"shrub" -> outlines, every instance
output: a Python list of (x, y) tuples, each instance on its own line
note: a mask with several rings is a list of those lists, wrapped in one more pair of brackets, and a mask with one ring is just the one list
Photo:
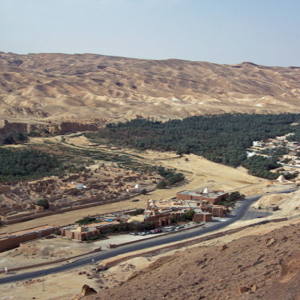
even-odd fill
[(83, 217), (85, 218), (78, 220), (74, 222), (77, 223), (81, 225), (84, 225), (94, 223), (96, 220), (96, 218), (92, 217)]
[(194, 216), (195, 212), (194, 210), (189, 210), (186, 214), (186, 216), (188, 220), (192, 220), (193, 218), (193, 214)]
[(133, 212), (133, 216), (139, 215), (144, 213), (144, 209), (137, 209)]
[(159, 189), (165, 189), (167, 186), (168, 185), (166, 181), (164, 180), (162, 181), (161, 181), (158, 183), (156, 187)]
[(46, 198), (42, 198), (44, 199), (39, 200), (36, 204), (39, 206), (43, 207), (45, 209), (49, 209), (49, 202)]
[(14, 144), (26, 142), (28, 139), (28, 137), (26, 133), (23, 133), (19, 131), (17, 133), (11, 134), (10, 134), (5, 138), (3, 143), (6, 144)]
[(141, 194), (146, 195), (147, 194), (147, 190), (145, 188), (141, 190)]

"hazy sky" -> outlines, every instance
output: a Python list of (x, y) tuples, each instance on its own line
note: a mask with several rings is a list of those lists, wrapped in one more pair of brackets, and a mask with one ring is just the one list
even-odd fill
[(300, 66), (300, 0), (295, 0), (0, 0), (0, 51), (24, 54), (44, 52), (79, 53), (89, 53), (151, 59), (164, 59), (173, 58), (229, 64), (233, 64), (248, 61), (263, 65), (278, 66)]

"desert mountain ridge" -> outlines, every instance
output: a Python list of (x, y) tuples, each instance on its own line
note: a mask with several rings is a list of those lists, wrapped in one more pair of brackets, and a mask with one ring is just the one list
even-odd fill
[(10, 123), (17, 123), (29, 130), (28, 126), (64, 126), (70, 129), (86, 130), (82, 127), (100, 128), (104, 123), (129, 120), (138, 116), (164, 120), (204, 114), (237, 113), (268, 113), (299, 112), (298, 100), (300, 95), (300, 67), (268, 67), (246, 62), (234, 65), (227, 65), (174, 59), (162, 60), (137, 59), (90, 54), (72, 54), (46, 53), (22, 55), (0, 52), (0, 120), (9, 132)]

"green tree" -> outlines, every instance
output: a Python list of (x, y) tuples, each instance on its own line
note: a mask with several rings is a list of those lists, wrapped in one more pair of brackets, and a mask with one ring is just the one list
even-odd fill
[(236, 191), (231, 193), (230, 193), (228, 197), (226, 199), (227, 202), (232, 202), (239, 199), (244, 199), (245, 197), (245, 195), (241, 194), (239, 193), (241, 192)]
[(192, 220), (195, 213), (195, 211), (193, 210), (188, 210), (190, 211), (186, 212), (186, 216), (188, 220)]
[(40, 199), (36, 204), (39, 206), (43, 207), (45, 209), (49, 209), (49, 203), (48, 199), (44, 198), (42, 199)]
[(16, 135), (16, 140), (19, 142), (24, 142), (28, 140), (28, 136), (26, 134), (19, 131), (18, 131)]

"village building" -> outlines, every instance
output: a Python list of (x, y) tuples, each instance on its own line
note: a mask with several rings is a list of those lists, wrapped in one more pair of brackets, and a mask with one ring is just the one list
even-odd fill
[(205, 190), (199, 191), (194, 191), (196, 192), (190, 191), (186, 191), (186, 190), (178, 192), (176, 195), (176, 199), (179, 200), (202, 200), (206, 201), (210, 204), (214, 205), (225, 200), (228, 196), (229, 194), (223, 191), (215, 190), (211, 191), (207, 188), (203, 189)]
[(170, 225), (181, 220), (182, 216), (186, 214), (189, 210), (194, 210), (193, 221), (196, 222), (211, 222), (213, 217), (217, 217), (221, 218), (225, 216), (226, 208), (222, 205), (218, 205), (218, 203), (225, 200), (229, 195), (223, 191), (212, 191), (205, 189), (202, 191), (193, 192), (189, 191), (182, 191), (176, 194), (176, 198), (165, 200), (155, 200), (149, 199), (147, 202), (147, 207), (145, 211), (138, 215), (132, 215), (133, 211), (128, 212), (126, 215), (114, 215), (107, 223), (104, 219), (100, 222), (83, 226), (77, 225), (70, 225), (61, 228), (61, 234), (71, 239), (80, 240), (86, 240), (94, 236), (99, 236), (111, 226), (118, 227), (118, 226), (129, 227), (126, 224), (134, 223), (139, 224), (152, 223), (154, 227), (161, 227)]
[[(148, 191), (154, 190), (158, 182), (162, 180), (162, 176), (149, 172), (143, 172), (127, 170), (103, 164), (99, 168), (92, 170), (85, 170), (79, 174), (72, 174), (67, 176), (55, 177), (47, 177), (39, 180), (19, 182), (0, 186), (0, 221), (7, 225), (52, 214), (64, 212), (123, 200), (138, 194), (144, 189)], [(45, 200), (50, 204), (46, 207), (36, 205), (41, 199)]]
[(61, 235), (71, 239), (80, 240), (80, 241), (87, 240), (92, 237), (101, 235), (101, 229), (103, 230), (108, 228), (113, 225), (118, 225), (121, 223), (113, 219), (113, 221), (96, 223), (85, 225), (71, 225), (64, 227), (61, 228)]

